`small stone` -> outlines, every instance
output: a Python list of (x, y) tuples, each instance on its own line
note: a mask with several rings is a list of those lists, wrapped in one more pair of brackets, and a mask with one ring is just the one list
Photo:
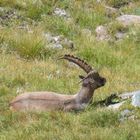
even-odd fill
[(62, 17), (69, 17), (69, 16), (64, 9), (56, 8), (54, 11), (54, 15), (56, 15)]

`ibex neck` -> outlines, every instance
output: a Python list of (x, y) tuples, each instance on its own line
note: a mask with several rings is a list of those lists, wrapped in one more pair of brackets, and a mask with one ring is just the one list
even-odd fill
[(94, 90), (95, 89), (93, 89), (86, 87), (82, 87), (80, 91), (79, 90), (79, 94), (78, 92), (76, 96), (76, 101), (79, 103), (90, 103), (88, 102), (92, 101), (92, 98)]

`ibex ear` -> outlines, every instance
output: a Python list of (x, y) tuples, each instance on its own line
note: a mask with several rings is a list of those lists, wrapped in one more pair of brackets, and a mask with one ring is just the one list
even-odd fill
[(85, 77), (81, 75), (79, 75), (80, 80), (81, 79), (84, 79)]

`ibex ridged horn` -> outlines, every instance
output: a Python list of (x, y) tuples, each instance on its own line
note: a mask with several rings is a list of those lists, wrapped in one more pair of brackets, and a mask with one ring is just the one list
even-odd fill
[(93, 72), (93, 68), (89, 65), (83, 60), (82, 60), (79, 58), (72, 55), (68, 55), (70, 54), (67, 55), (67, 54), (58, 59), (65, 59), (76, 64), (81, 68), (87, 73), (91, 72), (92, 70)]

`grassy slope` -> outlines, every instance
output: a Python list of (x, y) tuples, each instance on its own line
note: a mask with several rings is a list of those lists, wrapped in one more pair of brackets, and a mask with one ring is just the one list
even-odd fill
[[(95, 38), (95, 27), (102, 24), (108, 23), (114, 19), (112, 18), (108, 18), (105, 14), (105, 10), (102, 5), (98, 4), (92, 0), (86, 1), (82, 0), (82, 1), (65, 0), (61, 2), (44, 0), (33, 4), (33, 1), (30, 1), (0, 0), (0, 5), (9, 9), (15, 9), (18, 14), (22, 16), (22, 18), (4, 21), (3, 28), (0, 28), (0, 139), (4, 140), (27, 139), (33, 140), (42, 139), (54, 139), (77, 140), (81, 139), (108, 140), (138, 140), (140, 137), (140, 125), (137, 123), (140, 118), (139, 109), (135, 109), (128, 103), (121, 109), (128, 108), (133, 109), (138, 118), (135, 121), (127, 120), (122, 123), (118, 121), (119, 112), (108, 111), (106, 109), (93, 106), (88, 108), (83, 112), (75, 114), (75, 113), (52, 112), (46, 113), (26, 113), (10, 112), (8, 105), (9, 101), (21, 91), (49, 90), (67, 94), (72, 94), (76, 92), (79, 87), (77, 74), (84, 73), (78, 68), (76, 68), (63, 61), (59, 62), (55, 58), (66, 53), (75, 54), (86, 60), (100, 71), (101, 74), (107, 78), (107, 82), (106, 86), (100, 89), (95, 92), (94, 101), (100, 101), (114, 92), (121, 92), (137, 90), (140, 86), (139, 82), (140, 76), (140, 61), (139, 28), (130, 28), (130, 35), (124, 40), (117, 42), (97, 42)], [(64, 49), (62, 50), (52, 50), (46, 47), (47, 43), (42, 35), (43, 32), (47, 32), (49, 31), (57, 35), (62, 34), (66, 37), (73, 40), (75, 45), (75, 50)], [(66, 9), (74, 19), (69, 21), (50, 15), (56, 6)], [(125, 5), (120, 9), (124, 12), (140, 14), (138, 8), (140, 6), (140, 2), (136, 1), (132, 7)], [(22, 30), (17, 28), (25, 20), (31, 31)], [(92, 35), (86, 36), (81, 31), (85, 28), (92, 30)], [(114, 3), (109, 0), (109, 5), (119, 5), (119, 0)], [(112, 33), (117, 28), (113, 26)]]

